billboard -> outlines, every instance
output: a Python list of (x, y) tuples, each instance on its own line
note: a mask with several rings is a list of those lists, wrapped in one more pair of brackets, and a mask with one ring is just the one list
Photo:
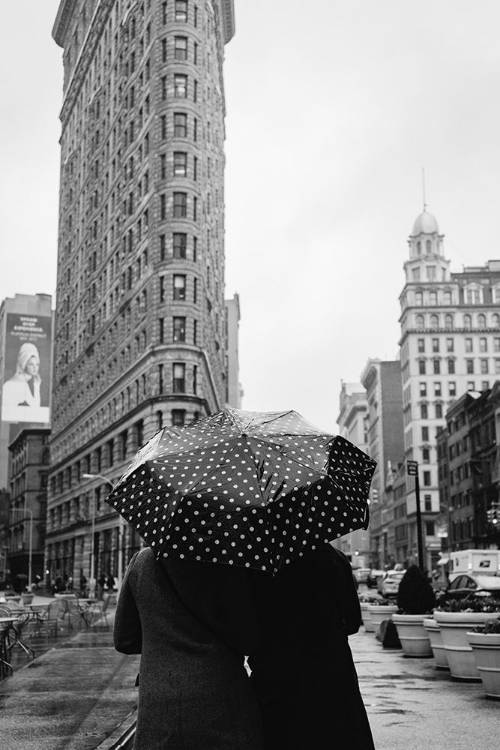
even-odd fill
[(7, 313), (6, 318), (4, 350), (4, 366), (2, 394), (1, 420), (7, 422), (25, 422), (46, 423), (50, 422), (50, 392), (52, 317), (48, 316), (13, 313)]

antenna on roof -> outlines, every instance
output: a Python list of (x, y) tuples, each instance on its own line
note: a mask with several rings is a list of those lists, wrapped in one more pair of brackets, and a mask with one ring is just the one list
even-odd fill
[(425, 168), (422, 168), (422, 180), (423, 200), (423, 210), (426, 211), (426, 205), (425, 186)]

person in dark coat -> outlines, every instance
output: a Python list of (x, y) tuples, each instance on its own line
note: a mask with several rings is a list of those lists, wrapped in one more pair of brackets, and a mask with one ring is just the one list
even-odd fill
[(361, 611), (348, 560), (329, 544), (324, 544), (284, 567), (275, 577), (257, 575), (252, 578), (256, 605), (261, 624), (261, 647), (249, 660), (254, 685), (261, 709), (266, 750), (305, 750), (309, 748), (330, 748), (334, 750), (374, 750), (373, 739), (348, 640), (348, 634), (356, 632), (361, 624)]
[(114, 634), (115, 649), (126, 654), (141, 653), (138, 714), (134, 750), (263, 750), (260, 713), (243, 658), (258, 649), (259, 633), (245, 570), (227, 565), (165, 559), (157, 562), (151, 548), (144, 548), (132, 558), (121, 586), (115, 615)]

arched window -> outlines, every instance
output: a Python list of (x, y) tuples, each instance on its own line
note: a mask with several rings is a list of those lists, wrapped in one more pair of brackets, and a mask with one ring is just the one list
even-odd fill
[(431, 328), (438, 328), (439, 324), (439, 320), (437, 315), (431, 315), (430, 322)]
[(444, 292), (444, 304), (451, 304), (452, 302), (452, 298), (451, 291), (448, 291), (448, 290)]
[(434, 305), (433, 306), (437, 305), (437, 293), (435, 292), (430, 292), (429, 301), (430, 305)]
[(486, 326), (486, 318), (484, 314), (479, 314), (478, 317), (478, 327), (481, 328), (485, 328)]
[(472, 320), (470, 315), (467, 314), (463, 316), (463, 327), (468, 330), (471, 329), (472, 324)]
[(452, 329), (454, 324), (453, 321), (453, 315), (449, 314), (446, 314), (445, 317), (445, 328), (448, 329)]
[(421, 243), (422, 242), (418, 241), (416, 246), (417, 248), (417, 254), (421, 255)]
[(422, 292), (418, 291), (420, 292), (416, 292), (415, 297), (415, 301), (417, 306), (422, 306), (423, 304), (423, 296)]
[(417, 315), (416, 318), (416, 327), (420, 329), (423, 329), (425, 326), (424, 316), (422, 315)]
[(432, 241), (428, 240), (426, 242), (426, 253), (430, 253), (431, 251), (431, 242)]
[(498, 314), (494, 314), (492, 317), (492, 326), (495, 327), (500, 327), (500, 315)]

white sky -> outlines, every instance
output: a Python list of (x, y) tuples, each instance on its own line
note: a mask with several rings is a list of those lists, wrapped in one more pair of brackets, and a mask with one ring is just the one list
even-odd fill
[[(226, 182), (226, 297), (238, 291), (241, 305), (240, 346), (241, 381), (245, 392), (243, 407), (252, 410), (295, 409), (322, 428), (335, 433), (341, 380), (357, 381), (369, 357), (391, 359), (398, 355), (399, 295), (404, 283), (403, 264), (407, 257), (407, 238), (422, 207), (422, 171), (425, 167), (427, 209), (437, 217), (453, 270), (500, 257), (496, 236), (500, 179), (500, 3), (496, 0), (317, 0), (236, 0), (236, 35), (226, 48), (227, 159)], [(0, 299), (17, 293), (55, 292), (58, 210), (60, 108), (62, 100), (62, 52), (50, 36), (60, 0), (2, 1), (0, 35)]]

